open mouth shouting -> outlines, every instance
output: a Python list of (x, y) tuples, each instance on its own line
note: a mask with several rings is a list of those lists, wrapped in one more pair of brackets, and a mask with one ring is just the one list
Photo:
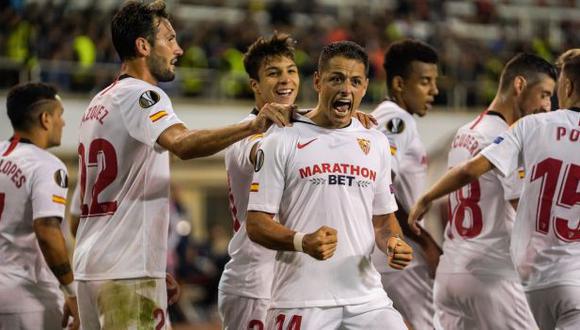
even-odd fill
[(344, 117), (348, 116), (352, 109), (352, 102), (351, 100), (342, 98), (343, 99), (338, 99), (333, 102), (332, 104), (332, 108), (335, 114), (339, 117)]

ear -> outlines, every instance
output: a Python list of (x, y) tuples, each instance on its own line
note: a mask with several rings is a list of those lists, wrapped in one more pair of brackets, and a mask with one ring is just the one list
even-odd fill
[(148, 56), (151, 50), (151, 46), (147, 39), (142, 37), (138, 37), (135, 41), (135, 48), (138, 55), (144, 56)]
[(519, 96), (525, 88), (527, 83), (524, 77), (520, 76), (516, 76), (513, 81), (513, 87), (517, 97), (518, 96)]
[(52, 119), (48, 111), (42, 111), (39, 115), (39, 123), (41, 128), (45, 130), (49, 130), (51, 126), (51, 121)]
[(403, 78), (400, 76), (394, 76), (392, 80), (392, 91), (395, 93), (401, 93), (403, 92), (405, 83)]
[(255, 94), (261, 94), (261, 90), (259, 88), (259, 82), (257, 80), (250, 78), (250, 87)]
[(574, 84), (571, 79), (565, 78), (564, 83), (564, 87), (565, 95), (570, 98), (571, 97), (573, 96), (574, 91), (575, 87)]
[(321, 89), (321, 80), (320, 73), (317, 71), (315, 71), (313, 78), (313, 82), (314, 88), (317, 93), (319, 93)]

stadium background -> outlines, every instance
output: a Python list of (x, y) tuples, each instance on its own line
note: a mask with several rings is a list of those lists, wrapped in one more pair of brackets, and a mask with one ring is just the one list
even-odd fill
[[(448, 146), (455, 130), (485, 108), (494, 95), (503, 63), (519, 51), (533, 52), (551, 61), (564, 50), (580, 46), (580, 0), (469, 0), (461, 1), (409, 0), (167, 0), (184, 55), (180, 60), (176, 81), (161, 85), (172, 98), (176, 112), (190, 128), (210, 128), (237, 122), (251, 110), (253, 103), (242, 61), (243, 52), (259, 35), (270, 35), (274, 30), (289, 33), (297, 40), (296, 61), (301, 71), (301, 89), (297, 105), (306, 109), (316, 104), (311, 76), (315, 69), (317, 56), (322, 46), (329, 42), (344, 39), (356, 41), (366, 48), (371, 60), (371, 83), (361, 109), (370, 112), (386, 95), (382, 62), (384, 51), (392, 41), (407, 37), (423, 40), (437, 48), (441, 56), (439, 92), (434, 109), (425, 117), (418, 119), (419, 129), (428, 151), (430, 164), (429, 179), (432, 183), (445, 170)], [(32, 80), (40, 80), (54, 84), (62, 91), (66, 123), (61, 146), (52, 150), (68, 165), (72, 187), (76, 181), (77, 167), (76, 151), (80, 118), (93, 94), (110, 83), (119, 72), (119, 62), (110, 40), (109, 26), (112, 14), (121, 1), (60, 0), (0, 0), (0, 103), (4, 106), (7, 89), (17, 83)], [(231, 230), (223, 153), (203, 159), (188, 161), (172, 160), (172, 180), (175, 199), (170, 236), (171, 255), (168, 267), (182, 281), (184, 293), (178, 307), (171, 311), (177, 329), (219, 329), (215, 307), (217, 285), (221, 269), (227, 260), (227, 245)], [(439, 239), (443, 209), (436, 206), (428, 217), (430, 231)], [(0, 139), (7, 139), (12, 133), (5, 109), (0, 112)]]

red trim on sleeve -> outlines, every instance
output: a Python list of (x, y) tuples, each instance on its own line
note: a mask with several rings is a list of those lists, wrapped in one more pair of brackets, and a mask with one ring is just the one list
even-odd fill
[(20, 140), (20, 136), (17, 134), (15, 134), (10, 140), (11, 142), (9, 146), (6, 151), (2, 154), (3, 157), (8, 156), (16, 147)]

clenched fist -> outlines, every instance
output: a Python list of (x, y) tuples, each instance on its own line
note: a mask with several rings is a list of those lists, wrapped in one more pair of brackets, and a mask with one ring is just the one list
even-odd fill
[(305, 235), (303, 241), (303, 248), (304, 252), (316, 259), (320, 260), (324, 260), (328, 259), (333, 256), (337, 246), (337, 231), (333, 228), (322, 226), (316, 231), (312, 233)]
[(389, 238), (387, 245), (387, 261), (390, 267), (400, 270), (404, 268), (411, 262), (412, 258), (412, 254), (413, 250), (405, 241), (395, 236)]

